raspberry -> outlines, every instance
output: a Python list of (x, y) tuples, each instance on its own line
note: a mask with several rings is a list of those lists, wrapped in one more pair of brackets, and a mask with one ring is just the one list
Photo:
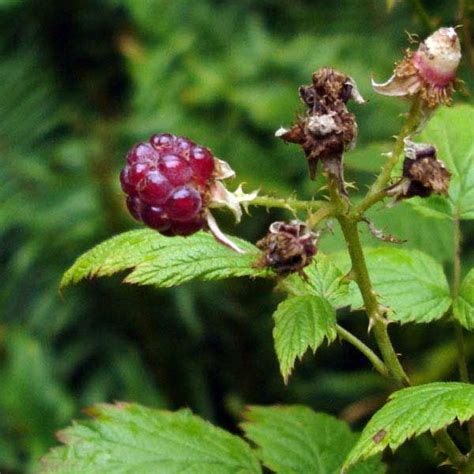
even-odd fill
[(206, 221), (208, 214), (207, 206), (210, 200), (211, 190), (218, 177), (218, 171), (215, 167), (215, 159), (211, 151), (204, 147), (198, 145), (186, 137), (177, 137), (168, 133), (152, 135), (149, 141), (137, 144), (128, 152), (126, 165), (119, 175), (122, 189), (127, 196), (126, 203), (130, 214), (137, 220), (167, 236), (179, 235), (184, 236), (190, 235), (207, 226)]

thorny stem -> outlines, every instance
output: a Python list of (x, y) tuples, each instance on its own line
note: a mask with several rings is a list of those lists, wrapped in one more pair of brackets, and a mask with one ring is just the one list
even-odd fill
[(339, 337), (352, 345), (362, 353), (371, 362), (374, 367), (382, 376), (387, 377), (389, 376), (389, 372), (387, 367), (381, 359), (366, 345), (359, 339), (350, 332), (345, 329), (339, 325), (336, 325), (336, 330)]
[[(351, 203), (339, 194), (335, 178), (329, 175), (328, 182), (331, 202), (334, 206), (335, 216), (340, 224), (348, 249), (352, 265), (352, 271), (362, 296), (367, 314), (373, 326), (373, 333), (389, 375), (397, 384), (402, 387), (411, 384), (397, 356), (387, 330), (387, 321), (384, 317), (377, 300), (376, 294), (372, 286), (359, 236), (358, 225), (359, 218), (351, 213)], [(434, 434), (434, 437), (440, 448), (448, 457), (451, 463), (460, 470), (465, 468), (469, 459), (462, 454), (445, 429)], [(403, 129), (408, 129), (407, 123)], [(391, 168), (388, 172), (389, 177)], [(392, 167), (396, 164), (396, 160)]]
[(293, 212), (298, 210), (307, 211), (311, 210), (318, 211), (316, 210), (326, 209), (330, 215), (331, 206), (328, 202), (322, 201), (314, 201), (316, 200), (309, 201), (299, 200), (290, 198), (288, 199), (276, 198), (268, 196), (257, 196), (248, 203), (249, 206), (260, 206), (270, 208), (279, 208), (286, 209)]
[[(461, 250), (462, 236), (460, 226), (460, 221), (459, 216), (456, 215), (453, 220), (453, 267), (452, 286), (451, 290), (453, 300), (459, 296), (461, 280)], [(469, 383), (469, 372), (466, 358), (465, 343), (463, 329), (457, 321), (454, 321), (455, 333), (458, 356), (458, 367), (461, 381), (465, 383)], [(471, 448), (471, 457), (474, 457), (473, 453), (474, 451), (474, 419), (471, 419), (468, 423), (468, 429)]]
[(354, 217), (361, 218), (365, 211), (373, 205), (386, 197), (385, 188), (390, 180), (392, 171), (397, 164), (400, 156), (404, 148), (404, 139), (414, 133), (420, 125), (421, 118), (421, 101), (419, 97), (416, 97), (409, 111), (405, 122), (400, 133), (397, 137), (389, 156), (376, 180), (372, 185), (364, 198), (355, 208), (353, 212)]
[(398, 385), (403, 386), (408, 385), (408, 378), (398, 359), (388, 334), (387, 323), (380, 311), (376, 295), (371, 283), (366, 264), (358, 232), (357, 223), (347, 218), (346, 216), (341, 215), (337, 217), (347, 244), (352, 264), (352, 269), (357, 284), (360, 290), (368, 317), (373, 325), (374, 336), (390, 375), (395, 380)]

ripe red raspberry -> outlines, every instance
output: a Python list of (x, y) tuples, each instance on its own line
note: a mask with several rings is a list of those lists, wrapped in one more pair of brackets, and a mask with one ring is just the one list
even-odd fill
[(132, 216), (146, 225), (167, 236), (180, 235), (190, 235), (205, 227), (211, 188), (218, 178), (216, 174), (216, 160), (211, 151), (184, 137), (177, 137), (168, 133), (153, 135), (148, 142), (137, 144), (129, 151), (125, 168), (121, 171), (120, 180), (122, 188), (127, 197), (127, 207)]

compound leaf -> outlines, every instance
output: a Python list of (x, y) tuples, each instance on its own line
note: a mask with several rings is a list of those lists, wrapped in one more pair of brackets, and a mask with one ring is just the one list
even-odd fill
[(200, 232), (188, 237), (165, 237), (154, 231), (147, 229), (141, 229), (127, 232), (114, 237), (98, 245), (81, 256), (76, 261), (65, 273), (61, 282), (61, 288), (88, 278), (106, 276), (125, 270), (134, 269), (126, 278), (125, 282), (143, 285), (153, 285), (161, 287), (169, 287), (181, 284), (192, 279), (213, 280), (244, 276), (267, 276), (268, 272), (252, 268), (259, 251), (252, 244), (237, 238), (232, 239), (247, 253), (239, 254), (219, 243), (209, 234)]
[(325, 298), (313, 295), (291, 297), (280, 303), (273, 316), (275, 323), (273, 334), (276, 351), (281, 373), (286, 383), (292, 371), (297, 358), (301, 359), (309, 347), (315, 352), (325, 339), (332, 343), (336, 336), (336, 317), (335, 310)]
[(58, 438), (66, 445), (52, 449), (43, 459), (40, 473), (69, 474), (118, 474), (122, 473), (159, 474), (187, 473), (194, 474), (255, 474), (261, 472), (259, 462), (248, 445), (240, 438), (214, 426), (194, 415), (188, 410), (168, 412), (148, 408), (135, 404), (119, 403), (115, 405), (101, 404), (86, 410), (95, 419), (79, 422), (59, 433)]
[(364, 429), (360, 438), (349, 454), (344, 464), (345, 469), (356, 463), (382, 451), (387, 447), (395, 450), (408, 439), (428, 431), (435, 432), (458, 420), (462, 422), (467, 420), (474, 416), (474, 385), (455, 382), (437, 382), (403, 389), (392, 394), (387, 404), (376, 412)]
[[(350, 450), (355, 444), (358, 438), (357, 434), (352, 432), (345, 423), (329, 415), (322, 413), (317, 413), (307, 407), (301, 406), (281, 406), (265, 407), (253, 406), (248, 409), (245, 417), (247, 421), (241, 425), (246, 435), (251, 441), (257, 445), (257, 455), (265, 466), (278, 474), (319, 474), (323, 473), (332, 474), (339, 474), (343, 461)], [(351, 469), (350, 474), (380, 474), (386, 471), (380, 459), (374, 458)]]

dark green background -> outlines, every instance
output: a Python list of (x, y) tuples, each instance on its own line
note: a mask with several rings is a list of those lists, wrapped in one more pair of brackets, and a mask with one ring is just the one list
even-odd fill
[[(234, 431), (244, 404), (300, 403), (344, 417), (359, 429), (391, 389), (352, 348), (337, 342), (300, 362), (287, 387), (283, 386), (272, 345), (272, 313), (280, 299), (269, 283), (238, 280), (216, 283), (194, 283), (166, 291), (120, 285), (120, 278), (92, 281), (58, 294), (60, 274), (83, 252), (105, 238), (136, 226), (126, 212), (117, 177), (129, 147), (159, 130), (185, 135), (207, 146), (236, 169), (238, 177), (233, 186), (246, 181), (246, 190), (260, 188), (264, 194), (311, 196), (321, 184), (308, 181), (305, 162), (297, 147), (286, 146), (272, 136), (278, 126), (291, 123), (300, 109), (296, 90), (321, 66), (334, 66), (354, 77), (369, 104), (351, 107), (359, 119), (359, 149), (348, 156), (347, 178), (364, 191), (382, 162), (380, 151), (386, 150), (402, 122), (400, 115), (408, 106), (401, 101), (377, 96), (370, 90), (370, 76), (384, 81), (408, 44), (406, 30), (424, 36), (430, 31), (415, 6), (420, 2), (400, 0), (390, 12), (384, 0), (309, 1), (113, 0), (28, 1), (0, 0), (0, 470), (2, 474), (30, 472), (38, 458), (54, 443), (53, 433), (80, 415), (80, 408), (101, 401), (132, 400), (151, 406), (173, 408), (188, 406), (207, 419)], [(403, 361), (415, 381), (457, 378), (453, 337), (447, 324), (390, 327)], [(434, 256), (449, 268), (451, 249), (450, 226), (418, 216), (408, 205), (389, 211), (378, 209), (372, 218), (381, 226)], [(432, 457), (432, 442), (423, 436), (390, 456), (391, 473), (432, 473), (438, 461)], [(223, 212), (217, 217), (227, 231), (256, 241), (270, 222), (286, 214), (253, 209), (237, 228)], [(444, 25), (458, 24), (455, 1), (425, 1), (434, 23)], [(368, 330), (364, 314), (340, 314), (344, 325), (365, 339)], [(323, 239), (326, 252), (342, 248), (338, 233)], [(470, 249), (471, 229), (467, 226), (464, 248), (466, 269), (473, 261)], [(472, 79), (464, 65), (460, 70), (469, 90)], [(380, 244), (368, 236), (364, 237), (370, 246)], [(470, 98), (457, 94), (458, 102)]]

